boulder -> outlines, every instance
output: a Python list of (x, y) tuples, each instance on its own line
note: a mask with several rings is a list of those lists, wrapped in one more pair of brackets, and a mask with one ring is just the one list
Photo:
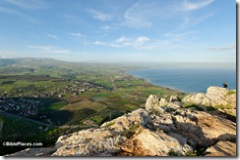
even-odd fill
[(167, 108), (172, 108), (170, 109), (176, 110), (183, 107), (181, 102), (180, 102), (176, 96), (170, 96), (170, 99), (168, 105), (167, 103)]
[(161, 98), (159, 102), (159, 106), (162, 107), (168, 106), (167, 105), (168, 103), (166, 99), (165, 98)]
[(211, 86), (207, 88), (207, 93), (206, 94), (210, 96), (217, 96), (221, 98), (224, 98), (226, 95), (228, 91), (226, 88), (219, 87), (213, 86)]
[(179, 101), (177, 97), (178, 96), (175, 96), (171, 95), (169, 101), (169, 102), (173, 102), (173, 103), (177, 101)]
[(190, 114), (186, 113), (186, 116), (182, 115), (179, 115), (173, 116), (176, 129), (177, 130), (172, 130), (175, 132), (180, 134), (188, 139), (189, 143), (193, 146), (198, 146), (198, 145), (207, 147), (213, 144), (218, 141), (222, 140), (226, 140), (236, 138), (236, 123), (233, 122), (229, 120), (216, 116), (214, 116), (208, 113), (200, 111), (198, 111)]
[(164, 113), (164, 109), (160, 106), (159, 102), (159, 98), (155, 95), (150, 95), (146, 101), (145, 105), (145, 109), (150, 112), (155, 111), (161, 114)]
[(155, 132), (148, 129), (142, 128), (140, 128), (137, 135), (136, 133), (133, 138), (128, 141), (122, 146), (122, 150), (129, 153), (133, 156), (168, 156), (171, 152), (175, 152), (180, 155), (184, 156), (186, 152), (190, 152), (193, 151), (192, 147), (188, 145), (186, 139), (184, 143), (179, 142), (179, 140), (172, 136), (166, 134), (162, 131)]
[(174, 102), (170, 102), (167, 104), (167, 108), (172, 108), (170, 109), (176, 110), (180, 108), (182, 108), (182, 104), (180, 102), (176, 101)]
[(116, 134), (110, 133), (112, 132), (105, 128), (103, 129), (90, 129), (77, 132), (70, 135), (61, 136), (57, 141), (58, 147), (56, 151), (51, 155), (54, 156), (94, 156), (102, 154), (106, 155), (110, 155), (113, 153), (119, 152), (120, 150), (120, 145), (124, 140), (125, 137), (120, 135), (121, 134)]

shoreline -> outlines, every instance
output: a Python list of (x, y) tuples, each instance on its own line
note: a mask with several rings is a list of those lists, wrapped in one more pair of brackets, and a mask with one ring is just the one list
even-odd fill
[[(166, 86), (161, 86), (156, 84), (152, 82), (148, 79), (140, 77), (137, 76), (127, 72), (127, 71), (131, 71), (129, 70), (124, 70), (126, 71), (122, 71), (123, 73), (131, 76), (139, 80), (141, 80), (152, 85), (156, 87), (164, 88), (165, 89), (170, 90), (184, 94), (189, 94), (191, 93), (182, 90), (178, 90), (178, 89)], [(130, 70), (132, 71), (134, 70)]]
[[(206, 92), (208, 87), (211, 86), (215, 86), (222, 87), (222, 84), (217, 78), (212, 80), (212, 81), (207, 78), (205, 78), (205, 83), (204, 80), (198, 82), (198, 79), (196, 79), (196, 82), (195, 81), (194, 79), (189, 79), (189, 82), (190, 82), (194, 81), (196, 83), (195, 87), (194, 85), (190, 84), (191, 86), (188, 88), (187, 89), (185, 85), (186, 90), (182, 89), (179, 89), (176, 87), (171, 86), (167, 85), (160, 85), (156, 82), (153, 82), (148, 76), (150, 75), (143, 77), (145, 76), (142, 76), (137, 73), (135, 74), (130, 72), (138, 71), (142, 71), (145, 72), (145, 70), (152, 70), (150, 69), (156, 70), (160, 69), (161, 70), (163, 68), (141, 68), (139, 69), (125, 70), (124, 73), (132, 76), (135, 78), (140, 79), (155, 86), (172, 90), (187, 94), (201, 93), (205, 93)], [(230, 90), (236, 90), (236, 87), (233, 86), (237, 85), (237, 81), (235, 84), (235, 79), (231, 79), (228, 81), (232, 84), (227, 88)], [(203, 87), (196, 87), (200, 82), (200, 86), (202, 85)], [(165, 71), (168, 69), (164, 68), (163, 70)], [(165, 77), (166, 75), (166, 73), (163, 72)], [(210, 76), (213, 74), (211, 73), (208, 75)], [(176, 72), (176, 76), (178, 73), (179, 72)], [(202, 76), (206, 76), (205, 77), (207, 76), (203, 74)], [(181, 83), (180, 83), (177, 85), (181, 85)], [(217, 71), (217, 75), (218, 77), (218, 73)], [(187, 81), (186, 79), (183, 80)], [(181, 82), (183, 83), (184, 86), (184, 82)], [(209, 85), (205, 85), (208, 84), (209, 82)], [(172, 71), (172, 69), (169, 70)], [(185, 83), (189, 83), (187, 82), (185, 82)], [(232, 74), (231, 71), (230, 73)], [(156, 77), (152, 78), (153, 79)], [(168, 83), (167, 80), (166, 82)], [(172, 83), (174, 82), (169, 82)], [(171, 76), (170, 74), (169, 76)], [(222, 78), (221, 76), (220, 78)], [(182, 88), (184, 88), (183, 86)], [(194, 75), (193, 76), (194, 78)], [(176, 80), (177, 82), (177, 79)]]

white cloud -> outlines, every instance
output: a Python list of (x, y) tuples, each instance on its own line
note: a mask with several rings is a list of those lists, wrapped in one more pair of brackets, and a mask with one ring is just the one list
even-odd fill
[(169, 39), (180, 40), (181, 40), (186, 37), (188, 36), (192, 36), (190, 35), (197, 32), (193, 31), (187, 31), (187, 32), (172, 34), (174, 33), (165, 33), (164, 36), (165, 37)]
[(226, 45), (228, 46), (223, 46), (213, 47), (209, 48), (209, 50), (214, 51), (226, 51), (236, 49), (236, 45)]
[(188, 2), (188, 0), (185, 0), (182, 5), (180, 9), (181, 10), (189, 11), (192, 10), (196, 10), (206, 7), (212, 3), (213, 2), (215, 1), (213, 0), (199, 0), (198, 2), (194, 3)]
[(99, 45), (108, 46), (116, 48), (123, 47), (127, 47), (138, 48), (142, 46), (149, 41), (150, 41), (150, 38), (141, 36), (142, 37), (138, 37), (134, 39), (127, 38), (125, 37), (121, 37), (112, 42), (108, 42), (96, 41), (92, 44), (96, 45)]
[(125, 37), (121, 37), (115, 40), (116, 43), (121, 43), (125, 42), (130, 41), (130, 39)]
[(185, 27), (190, 26), (198, 25), (198, 24), (203, 22), (207, 19), (213, 16), (215, 14), (213, 13), (209, 13), (204, 15), (193, 16), (190, 14), (184, 14), (182, 17), (183, 22), (178, 26), (176, 30), (184, 29)]
[(28, 45), (25, 47), (30, 48), (42, 50), (49, 50), (53, 47), (49, 46), (42, 46), (32, 45)]
[(57, 36), (50, 34), (46, 33), (46, 35), (50, 38), (58, 40), (59, 38)]
[(142, 47), (143, 45), (149, 41), (150, 41), (150, 38), (141, 36), (142, 37), (137, 37), (137, 38), (130, 40), (132, 39), (122, 38), (117, 39), (118, 42), (123, 46), (127, 46), (131, 47), (136, 48)]
[(89, 12), (95, 20), (96, 19), (103, 21), (106, 21), (111, 19), (112, 17), (112, 16), (101, 12), (96, 10), (90, 9), (88, 9), (87, 12)]
[(31, 49), (35, 49), (37, 51), (43, 53), (41, 52), (50, 53), (55, 53), (62, 54), (71, 53), (71, 51), (66, 49), (63, 49), (51, 46), (47, 46), (35, 45), (27, 45), (26, 47)]
[(196, 14), (198, 15), (194, 14), (198, 12), (192, 12), (206, 7), (210, 5), (210, 4), (214, 2), (214, 0), (199, 0), (192, 2), (187, 1), (189, 0), (183, 0), (185, 1), (181, 1), (181, 2), (175, 9), (176, 13), (177, 13), (181, 16), (178, 18), (182, 19), (182, 23), (176, 28), (176, 30), (180, 30), (190, 25), (196, 25), (200, 23), (213, 16), (214, 15), (213, 11), (207, 13), (207, 12), (200, 14)]
[(138, 45), (142, 45), (150, 40), (148, 37), (139, 37), (135, 40), (135, 44)]
[(83, 37), (86, 36), (80, 33), (68, 33), (72, 36), (77, 37)]
[(5, 1), (15, 5), (21, 8), (32, 9), (41, 9), (48, 8), (48, 4), (44, 1), (40, 0), (5, 0)]

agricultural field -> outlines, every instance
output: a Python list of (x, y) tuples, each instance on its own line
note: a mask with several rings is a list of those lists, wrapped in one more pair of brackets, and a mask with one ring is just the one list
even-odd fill
[[(44, 142), (43, 147), (53, 145), (57, 139), (59, 135), (64, 134), (83, 129), (98, 126), (107, 121), (129, 112), (137, 108), (144, 107), (146, 98), (151, 94), (161, 95), (167, 97), (174, 94), (182, 96), (184, 93), (161, 87), (155, 86), (142, 79), (136, 78), (123, 71), (141, 68), (133, 65), (96, 64), (78, 63), (62, 62), (49, 59), (10, 59), (8, 60), (0, 60), (0, 115), (3, 122), (3, 127), (0, 139), (1, 143), (7, 140), (19, 140), (36, 139), (37, 136), (40, 142)], [(10, 149), (0, 155), (13, 152), (13, 149)], [(15, 148), (14, 152), (18, 150), (23, 148)]]

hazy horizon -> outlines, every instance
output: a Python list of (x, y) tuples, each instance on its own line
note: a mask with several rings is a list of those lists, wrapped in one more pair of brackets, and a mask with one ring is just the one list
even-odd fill
[(127, 0), (119, 1), (103, 0), (99, 1), (89, 0), (74, 0), (70, 1), (62, 0), (54, 1), (40, 0), (36, 1), (32, 0), (4, 0), (0, 2), (0, 17), (2, 22), (0, 28), (0, 58), (22, 58), (26, 57), (45, 58), (50, 58), (67, 61), (90, 62), (132, 62), (136, 63), (149, 62), (162, 62), (201, 63), (205, 62), (214, 63), (236, 63), (236, 0), (182, 0), (184, 1), (172, 0), (168, 1), (162, 0)]
[(195, 69), (193, 68), (198, 68), (221, 69), (232, 69), (236, 70), (237, 68), (237, 64), (233, 62), (234, 63), (228, 62), (221, 62), (223, 63), (215, 62), (112, 62), (106, 62), (100, 61), (102, 62), (96, 61), (72, 61), (60, 60), (52, 58), (38, 58), (30, 57), (26, 57), (24, 58), (0, 58), (0, 60), (19, 60), (32, 59), (36, 59), (45, 60), (43, 59), (50, 60), (63, 62), (76, 63), (97, 64), (113, 64), (124, 65), (128, 65), (145, 68), (173, 68), (177, 69), (190, 68)]

